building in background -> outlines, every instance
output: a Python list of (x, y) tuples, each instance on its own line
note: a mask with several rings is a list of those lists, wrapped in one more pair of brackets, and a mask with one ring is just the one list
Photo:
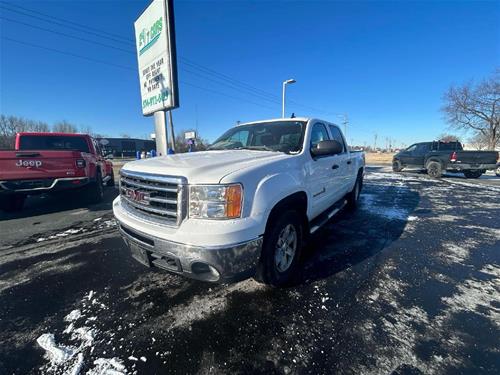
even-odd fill
[(100, 138), (109, 141), (106, 145), (102, 146), (105, 153), (107, 154), (111, 154), (116, 157), (135, 157), (137, 151), (144, 152), (148, 152), (152, 150), (156, 150), (156, 144), (154, 140), (148, 140), (132, 138)]

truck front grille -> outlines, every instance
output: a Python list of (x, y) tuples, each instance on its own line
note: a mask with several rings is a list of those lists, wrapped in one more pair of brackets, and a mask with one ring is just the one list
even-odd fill
[(141, 217), (146, 219), (150, 218), (156, 221), (164, 224), (178, 226), (185, 215), (185, 179), (180, 177), (165, 176), (120, 170), (120, 195), (122, 200), (127, 206), (129, 210), (136, 213)]

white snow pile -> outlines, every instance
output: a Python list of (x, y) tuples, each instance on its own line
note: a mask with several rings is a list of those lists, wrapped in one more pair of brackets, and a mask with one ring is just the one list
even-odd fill
[[(44, 333), (36, 340), (38, 345), (45, 350), (46, 357), (50, 362), (41, 368), (43, 373), (71, 375), (79, 375), (84, 367), (87, 359), (88, 370), (85, 374), (94, 375), (119, 375), (129, 373), (121, 360), (115, 357), (111, 358), (98, 358), (93, 360), (89, 358), (92, 354), (94, 350), (94, 342), (99, 341), (97, 337), (100, 332), (95, 326), (91, 327), (85, 326), (76, 326), (78, 322), (93, 323), (97, 321), (96, 317), (92, 316), (87, 319), (80, 309), (74, 309), (64, 317), (64, 321), (68, 323), (61, 335), (67, 337), (71, 344), (57, 344), (54, 333)], [(86, 306), (92, 306), (102, 309), (106, 309), (105, 305), (99, 302), (93, 290), (83, 297), (84, 312)], [(141, 361), (145, 361), (145, 357), (141, 357)]]
[(45, 333), (40, 336), (37, 340), (37, 342), (46, 352), (51, 362), (57, 364), (63, 363), (72, 358), (76, 352), (76, 349), (74, 348), (56, 345), (54, 336), (53, 334)]
[(125, 366), (121, 360), (117, 358), (100, 358), (93, 361), (95, 367), (89, 370), (86, 374), (89, 375), (119, 375), (127, 373)]

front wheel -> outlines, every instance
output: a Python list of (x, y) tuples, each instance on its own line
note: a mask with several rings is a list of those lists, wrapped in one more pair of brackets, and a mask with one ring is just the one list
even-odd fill
[(86, 188), (87, 197), (89, 202), (92, 204), (100, 203), (102, 201), (104, 193), (103, 186), (102, 176), (99, 170), (96, 173), (95, 181), (90, 183)]
[(403, 168), (401, 162), (398, 160), (394, 160), (392, 164), (393, 173), (394, 172), (401, 172)]
[(114, 175), (114, 171), (111, 171), (110, 178), (106, 183), (106, 186), (110, 187), (114, 187), (115, 185)]
[(300, 216), (298, 212), (294, 210), (288, 210), (271, 219), (264, 237), (260, 268), (258, 278), (267, 284), (279, 287), (290, 285), (296, 277), (301, 255), (303, 235), (303, 229)]
[(467, 170), (463, 172), (465, 177), (469, 179), (470, 178), (478, 178), (483, 174), (482, 171), (476, 170)]

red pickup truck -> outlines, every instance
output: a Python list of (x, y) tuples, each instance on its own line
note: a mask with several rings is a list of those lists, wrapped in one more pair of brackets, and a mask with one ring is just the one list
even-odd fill
[(98, 141), (86, 134), (46, 133), (17, 133), (14, 150), (0, 151), (0, 209), (8, 211), (21, 210), (28, 195), (47, 193), (54, 193), (71, 189), (80, 189), (82, 196), (92, 203), (101, 202), (103, 195), (103, 185), (114, 186), (114, 176), (111, 162), (105, 159)]

